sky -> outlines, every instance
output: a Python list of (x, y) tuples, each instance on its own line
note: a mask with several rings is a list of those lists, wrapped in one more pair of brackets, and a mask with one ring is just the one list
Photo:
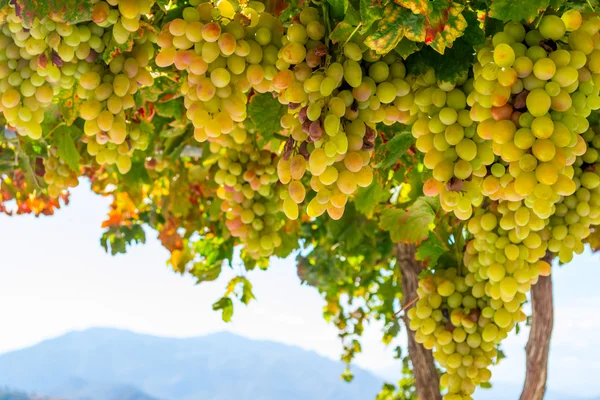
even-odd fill
[[(218, 281), (196, 285), (191, 277), (175, 274), (166, 264), (168, 253), (157, 240), (155, 232), (149, 230), (146, 244), (132, 247), (126, 255), (110, 256), (100, 247), (101, 223), (108, 210), (110, 199), (94, 195), (85, 181), (72, 193), (70, 206), (59, 210), (53, 217), (0, 216), (0, 353), (23, 348), (70, 331), (100, 326), (127, 329), (137, 332), (172, 337), (191, 337), (222, 331), (228, 331), (254, 339), (266, 339), (297, 346), (337, 360), (341, 351), (337, 330), (322, 319), (324, 301), (315, 289), (301, 284), (297, 276), (293, 258), (274, 260), (268, 271), (253, 271), (247, 274), (254, 286), (255, 300), (248, 306), (236, 305), (233, 322), (227, 324), (221, 321), (220, 314), (212, 310), (211, 304), (221, 296), (234, 272), (226, 268)], [(600, 396), (600, 313), (600, 255), (587, 252), (575, 258), (571, 264), (553, 269), (555, 318), (550, 357), (549, 390), (585, 397)], [(388, 348), (380, 342), (382, 325), (373, 323), (364, 332), (363, 353), (358, 356), (356, 364), (392, 381), (399, 376), (399, 365), (393, 358), (393, 347), (405, 343), (404, 334)], [(525, 348), (528, 332), (525, 328), (519, 335), (511, 335), (502, 345), (507, 357), (493, 369), (493, 381), (522, 386), (525, 368)]]

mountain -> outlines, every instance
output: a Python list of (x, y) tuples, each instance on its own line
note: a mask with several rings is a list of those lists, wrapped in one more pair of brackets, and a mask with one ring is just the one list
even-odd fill
[(36, 395), (29, 394), (18, 391), (14, 391), (7, 388), (0, 388), (0, 400), (65, 400), (61, 399), (54, 397), (54, 398)]
[[(95, 328), (82, 331), (75, 331), (28, 348), (0, 355), (0, 384), (31, 392), (77, 400), (258, 400), (360, 400), (373, 399), (381, 387), (382, 381), (370, 373), (358, 368), (354, 368), (355, 379), (350, 385), (340, 380), (343, 364), (295, 347), (267, 341), (252, 340), (228, 333), (221, 333), (200, 337), (183, 339), (158, 337), (109, 328)], [(129, 397), (115, 398), (111, 390), (127, 388), (142, 397)]]

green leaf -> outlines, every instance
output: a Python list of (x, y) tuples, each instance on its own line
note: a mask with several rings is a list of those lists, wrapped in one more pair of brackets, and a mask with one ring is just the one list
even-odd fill
[(360, 9), (360, 13), (362, 25), (361, 33), (366, 33), (371, 27), (374, 23), (379, 21), (384, 15), (384, 9), (381, 5), (381, 2), (378, 0), (359, 0)]
[(237, 287), (241, 285), (242, 289), (241, 292), (236, 293), (243, 303), (247, 305), (251, 300), (255, 298), (252, 291), (252, 285), (250, 281), (246, 277), (242, 276), (237, 276), (230, 280), (227, 286), (226, 297), (235, 292)]
[(422, 243), (418, 247), (415, 256), (416, 259), (423, 262), (427, 266), (431, 268), (436, 266), (439, 258), (445, 254), (448, 250), (447, 246), (442, 243), (434, 233), (430, 233), (428, 238)]
[(419, 44), (404, 37), (393, 50), (404, 59), (406, 59), (410, 55), (419, 50), (420, 48)]
[(346, 12), (348, 8), (348, 0), (327, 0), (328, 6), (329, 4), (329, 9), (332, 17), (337, 20), (344, 18)]
[(389, 208), (383, 211), (379, 224), (380, 228), (390, 232), (391, 239), (395, 242), (401, 242), (419, 244), (428, 237), (434, 221), (439, 205), (438, 200), (427, 197), (420, 197), (414, 202), (410, 208), (406, 210), (398, 208)]
[(29, 27), (36, 17), (40, 19), (48, 17), (56, 22), (66, 22), (73, 24), (91, 20), (93, 5), (92, 0), (15, 0), (14, 5), (18, 15), (22, 17), (25, 26)]
[(60, 158), (65, 161), (72, 170), (78, 172), (80, 168), (79, 164), (81, 159), (81, 156), (75, 145), (75, 141), (81, 137), (82, 133), (80, 129), (73, 125), (69, 127), (62, 125), (56, 129), (53, 134), (54, 142), (57, 148), (57, 153)]
[(341, 21), (333, 30), (330, 35), (330, 39), (334, 44), (339, 43), (346, 42), (350, 37), (354, 31), (355, 27), (345, 21)]
[(185, 110), (183, 102), (183, 98), (179, 97), (165, 102), (159, 102), (155, 103), (155, 107), (157, 114), (166, 118), (173, 118), (179, 120), (185, 118)]
[(146, 240), (145, 233), (141, 225), (128, 226), (124, 225), (122, 226), (113, 226), (103, 233), (100, 242), (105, 251), (111, 253), (111, 255), (122, 254), (126, 253), (128, 244), (139, 243), (144, 244)]
[(299, 10), (298, 0), (292, 0), (288, 2), (287, 1), (288, 7), (283, 10), (280, 15), (280, 21), (285, 22), (286, 22), (292, 18)]
[(213, 304), (212, 307), (214, 311), (222, 310), (222, 319), (226, 322), (230, 322), (233, 315), (233, 304), (232, 300), (228, 297), (223, 297)]
[(490, 0), (489, 16), (506, 22), (512, 21), (517, 22), (531, 22), (544, 10), (548, 7), (550, 3), (549, 0), (528, 0), (515, 4), (515, 0)]
[(271, 140), (274, 134), (280, 132), (281, 128), (280, 121), (281, 117), (287, 112), (287, 108), (283, 105), (270, 93), (254, 95), (248, 105), (248, 116), (247, 125), (250, 130), (261, 135), (263, 140), (267, 142)]
[(380, 202), (390, 198), (390, 193), (384, 189), (382, 184), (375, 179), (368, 187), (359, 189), (356, 195), (353, 202), (357, 210), (366, 216), (370, 218), (372, 217), (376, 207), (378, 206)]
[(221, 262), (215, 265), (209, 266), (204, 263), (199, 262), (195, 263), (190, 272), (193, 276), (197, 278), (197, 283), (212, 281), (216, 280), (219, 276), (221, 272)]
[(379, 168), (386, 169), (394, 165), (414, 143), (414, 138), (410, 132), (404, 132), (394, 136), (393, 138), (383, 145), (378, 147), (376, 151), (375, 159), (377, 163), (375, 167)]

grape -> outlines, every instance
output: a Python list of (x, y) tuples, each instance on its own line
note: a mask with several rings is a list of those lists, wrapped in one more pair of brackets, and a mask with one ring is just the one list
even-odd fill
[(539, 27), (539, 31), (543, 37), (549, 39), (558, 40), (562, 38), (566, 32), (566, 28), (565, 24), (560, 17), (553, 15), (545, 15), (541, 20)]
[(573, 31), (578, 30), (582, 23), (582, 17), (579, 11), (572, 9), (572, 10), (565, 11), (561, 17), (567, 31)]
[(527, 107), (529, 112), (535, 117), (539, 117), (543, 116), (548, 113), (551, 103), (551, 99), (549, 95), (542, 89), (533, 89), (527, 97)]
[(512, 66), (515, 61), (515, 54), (513, 49), (507, 44), (501, 42), (494, 50), (494, 60), (499, 66), (503, 68)]

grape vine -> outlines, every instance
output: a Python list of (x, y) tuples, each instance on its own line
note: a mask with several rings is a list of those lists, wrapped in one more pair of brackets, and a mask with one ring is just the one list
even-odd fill
[[(125, 252), (128, 244), (145, 240), (144, 224), (154, 229), (171, 255), (169, 263), (179, 273), (189, 272), (201, 281), (214, 280), (238, 251), (245, 270), (267, 267), (271, 256), (286, 257), (299, 248), (299, 276), (326, 294), (327, 318), (333, 317), (345, 341), (345, 362), (355, 355), (363, 322), (371, 317), (386, 320), (385, 341), (398, 335), (397, 307), (402, 295), (391, 249), (393, 241), (420, 245), (415, 256), (429, 267), (420, 277), (415, 304), (405, 310), (416, 341), (431, 351), (441, 369), (443, 400), (467, 400), (491, 379), (491, 366), (499, 360), (501, 342), (527, 318), (522, 308), (533, 285), (552, 271), (552, 257), (566, 264), (587, 245), (600, 246), (596, 228), (600, 223), (600, 20), (591, 3), (558, 1), (549, 8), (537, 0), (519, 11), (482, 1), (470, 4), (399, 1), (306, 2), (303, 6), (227, 1), (85, 0), (76, 18), (66, 6), (50, 10), (21, 0), (0, 5), (0, 114), (4, 130), (0, 135), (0, 212), (12, 214), (6, 204), (14, 200), (17, 213), (51, 214), (68, 201), (69, 191), (87, 177), (96, 193), (114, 196), (101, 243), (114, 254)], [(247, 304), (253, 297), (250, 283), (241, 272), (214, 306), (229, 321), (233, 312), (233, 296)], [(339, 293), (366, 302), (350, 314), (345, 311)]]

